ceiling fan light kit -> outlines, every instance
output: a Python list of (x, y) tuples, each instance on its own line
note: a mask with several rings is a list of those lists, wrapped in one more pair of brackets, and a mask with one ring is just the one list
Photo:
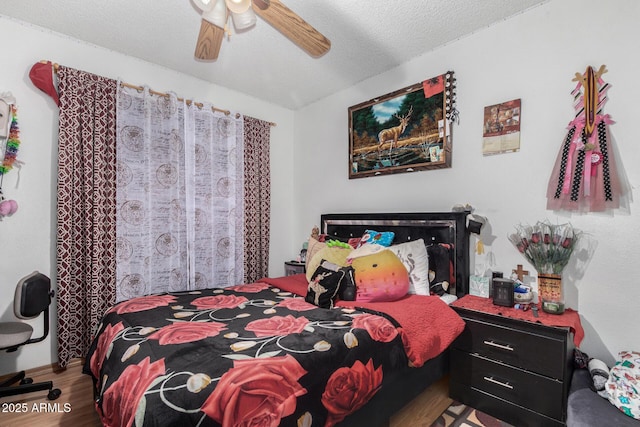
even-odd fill
[(194, 4), (203, 12), (207, 12), (214, 8), (215, 4), (216, 4), (216, 0), (193, 0)]
[(237, 31), (248, 29), (256, 24), (256, 15), (252, 9), (248, 9), (242, 13), (237, 13), (233, 12), (231, 13), (233, 24)]
[(327, 38), (293, 11), (277, 0), (192, 0), (196, 7), (202, 11), (201, 27), (194, 54), (196, 59), (208, 61), (217, 59), (227, 26), (228, 15), (231, 14), (234, 27), (239, 31), (247, 29), (256, 24), (256, 13), (264, 20), (312, 57), (320, 57), (330, 50), (331, 43)]
[(240, 14), (245, 12), (249, 9), (251, 8), (251, 0), (226, 0), (226, 4), (229, 10), (233, 13)]
[(224, 0), (216, 0), (211, 2), (213, 7), (209, 10), (202, 13), (202, 18), (211, 23), (221, 28), (224, 28), (228, 17), (227, 12), (227, 8)]

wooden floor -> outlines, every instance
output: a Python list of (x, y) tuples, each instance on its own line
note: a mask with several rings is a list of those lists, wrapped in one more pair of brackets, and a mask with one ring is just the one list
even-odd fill
[(449, 397), (448, 376), (435, 383), (403, 408), (390, 419), (390, 427), (429, 427), (448, 406), (453, 402)]
[[(67, 369), (54, 373), (52, 367), (46, 367), (34, 369), (27, 372), (27, 376), (31, 377), (35, 382), (52, 380), (55, 387), (62, 391), (62, 395), (56, 400), (50, 401), (46, 398), (47, 392), (35, 392), (21, 396), (14, 396), (0, 399), (0, 427), (17, 426), (32, 426), (51, 427), (55, 426), (76, 427), (99, 427), (101, 423), (95, 411), (92, 398), (92, 382), (89, 376), (82, 374), (82, 364), (80, 360), (73, 360)], [(391, 418), (389, 427), (427, 427), (448, 407), (452, 400), (448, 396), (448, 379), (444, 378), (430, 387)]]
[(51, 366), (29, 370), (26, 375), (36, 382), (53, 380), (54, 387), (59, 389), (63, 392), (57, 400), (48, 401), (46, 391), (29, 393), (21, 396), (11, 396), (0, 399), (0, 427), (11, 426), (60, 426), (73, 427), (77, 426), (88, 427), (102, 425), (93, 406), (92, 380), (89, 376), (82, 374), (82, 362), (78, 359), (71, 361), (68, 368), (59, 372), (54, 372)]

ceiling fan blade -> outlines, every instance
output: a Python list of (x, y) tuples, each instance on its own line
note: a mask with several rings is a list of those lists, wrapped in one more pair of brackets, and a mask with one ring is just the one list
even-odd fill
[(224, 29), (213, 24), (202, 18), (201, 22), (201, 26), (194, 54), (197, 59), (204, 60), (214, 60), (218, 58), (219, 53), (224, 35), (225, 34)]
[(253, 0), (253, 5), (263, 10), (269, 7), (270, 3), (270, 0)]
[(259, 0), (253, 0), (253, 11), (297, 45), (313, 57), (318, 57), (323, 55), (330, 49), (331, 43), (327, 38), (278, 0), (271, 0), (267, 1)]

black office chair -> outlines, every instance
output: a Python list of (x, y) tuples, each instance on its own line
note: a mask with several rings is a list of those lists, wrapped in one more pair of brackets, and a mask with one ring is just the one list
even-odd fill
[[(0, 322), (0, 349), (9, 352), (13, 352), (23, 345), (39, 342), (45, 339), (49, 331), (49, 306), (54, 295), (49, 278), (41, 273), (35, 271), (20, 280), (16, 287), (14, 301), (14, 310), (15, 316), (21, 319), (33, 319), (44, 313), (44, 329), (42, 337), (32, 339), (33, 329), (29, 324), (21, 322)], [(0, 383), (0, 398), (38, 391), (49, 390), (47, 398), (54, 401), (61, 395), (60, 389), (54, 389), (51, 381), (36, 383), (30, 378), (25, 378), (26, 372), (22, 371)], [(12, 385), (18, 382), (20, 385)]]

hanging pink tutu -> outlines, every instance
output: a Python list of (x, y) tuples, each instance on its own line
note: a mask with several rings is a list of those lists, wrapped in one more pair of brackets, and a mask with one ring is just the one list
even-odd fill
[(587, 212), (598, 212), (619, 208), (626, 191), (621, 185), (617, 163), (617, 153), (609, 134), (609, 125), (614, 123), (609, 116), (600, 113), (607, 99), (606, 94), (609, 85), (598, 77), (598, 90), (597, 111), (591, 120), (594, 126), (592, 134), (587, 136), (585, 107), (583, 103), (584, 95), (581, 91), (583, 85), (579, 82), (573, 92), (576, 118), (568, 124), (568, 132), (560, 149), (549, 182), (547, 192), (547, 209)]

